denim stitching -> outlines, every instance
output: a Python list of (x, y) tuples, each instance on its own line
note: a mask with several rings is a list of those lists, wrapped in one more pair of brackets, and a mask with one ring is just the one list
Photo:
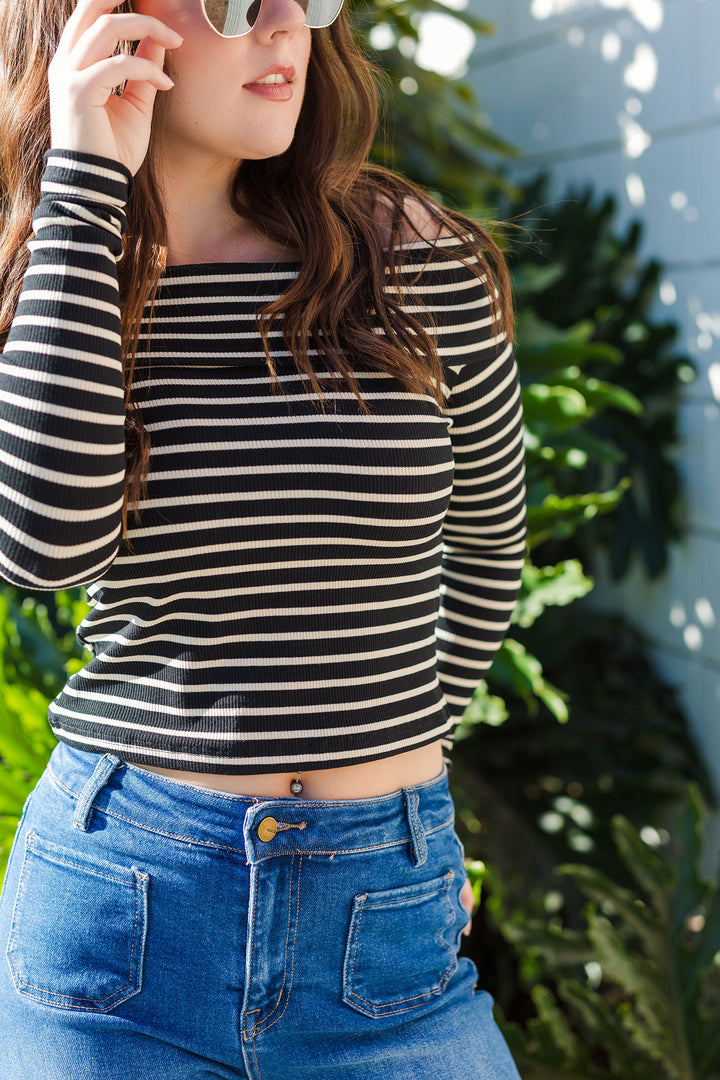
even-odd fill
[[(129, 987), (133, 987), (132, 978), (123, 986), (103, 999), (81, 997), (76, 995), (68, 995), (46, 989), (27, 982), (18, 975), (18, 980), (24, 989), (38, 990), (39, 994), (26, 994), (32, 999), (47, 1004), (63, 1005), (70, 1008), (87, 1010), (87, 1004), (72, 1005), (68, 1003), (76, 1001), (99, 1006), (121, 994)], [(134, 885), (135, 899), (135, 912), (130, 959), (130, 975), (132, 976), (134, 954), (137, 936), (138, 910), (138, 897), (140, 890)], [(135, 993), (140, 987), (135, 987), (132, 994), (114, 1003), (119, 1004)], [(63, 1002), (57, 1002), (56, 998), (62, 998)]]
[[(221, 850), (246, 854), (244, 845), (240, 847), (216, 843), (196, 837), (173, 833), (151, 826), (105, 807), (95, 806), (96, 811), (126, 822), (153, 834), (186, 843), (193, 843), (216, 850)], [(263, 853), (262, 859), (294, 854), (341, 855), (367, 852), (397, 846), (411, 842), (411, 836), (406, 838), (381, 844), (357, 848), (329, 849), (320, 849), (298, 848), (291, 851)], [(369, 801), (383, 801), (382, 798), (377, 800), (361, 800), (354, 802), (344, 800), (333, 802), (303, 802), (304, 806), (311, 807), (360, 805)], [(454, 824), (454, 815), (440, 824), (425, 831), (425, 837)], [(49, 769), (58, 786), (67, 794), (73, 798), (78, 798), (77, 794), (60, 780), (53, 771)], [(292, 803), (297, 806), (297, 799)]]
[[(354, 854), (360, 854), (366, 852), (383, 850), (404, 845), (412, 844), (412, 837), (406, 837), (401, 839), (379, 844), (356, 848), (346, 848), (324, 849), (304, 848), (289, 849), (281, 851), (265, 851), (258, 857), (258, 861), (297, 854), (304, 855), (323, 855), (330, 856)], [(454, 816), (442, 823), (425, 832), (426, 837), (453, 825), (454, 825)]]
[[(290, 913), (288, 919), (288, 932), (286, 938), (286, 945), (284, 967), (284, 977), (277, 1004), (270, 1014), (263, 1020), (257, 1022), (254, 1035), (262, 1034), (281, 1019), (289, 1003), (289, 997), (293, 982), (294, 972), (295, 940), (293, 946), (290, 975), (283, 1010), (271, 1023), (260, 1029), (259, 1025), (265, 1023), (279, 1005), (285, 983), (285, 976), (287, 968), (287, 956), (289, 937)], [(295, 933), (296, 938), (299, 915), (300, 881), (303, 860), (301, 858), (299, 862), (297, 880), (295, 906), (296, 910)], [(289, 899), (289, 913), (291, 904)]]
[[(132, 868), (135, 880), (132, 886), (134, 891), (135, 911), (130, 958), (130, 980), (104, 999), (89, 998), (55, 992), (25, 981), (13, 965), (13, 971), (28, 998), (47, 1004), (88, 1011), (88, 1004), (99, 1006), (123, 993), (127, 988), (133, 986), (132, 975), (137, 938), (139, 915), (139, 899), (144, 890), (138, 887), (138, 881), (149, 881), (148, 875)], [(16, 926), (16, 918), (21, 901), (24, 897), (29, 871), (29, 864), (25, 858), (13, 913), (13, 932), (8, 947), (8, 959), (15, 952)], [(37, 850), (30, 841), (38, 835), (33, 831), (28, 836), (26, 846), (37, 855)], [(58, 859), (61, 865), (68, 865), (84, 870), (88, 868), (71, 860), (65, 861)], [(124, 885), (129, 884), (109, 875), (96, 874), (116, 883)], [(116, 1006), (139, 991), (139, 986), (134, 988), (132, 993), (117, 1001)], [(27, 990), (36, 990), (37, 994), (27, 993)], [(79, 1002), (87, 1004), (70, 1004), (73, 1002)], [(58, 997), (64, 1000), (57, 1001)]]
[[(363, 896), (357, 899), (360, 901), (358, 908), (359, 912), (356, 924), (355, 937), (350, 975), (350, 987), (354, 982), (354, 975), (355, 965), (359, 943), (359, 929), (361, 920), (365, 910), (365, 906), (367, 899), (367, 893)], [(352, 990), (350, 993), (354, 993)]]
[[(124, 878), (111, 872), (107, 872), (95, 867), (65, 856), (45, 848), (36, 846), (37, 834), (34, 830), (27, 835), (26, 847), (40, 858), (44, 858), (48, 861), (71, 867), (94, 875), (123, 886), (129, 884), (127, 877)], [(131, 871), (135, 873), (134, 866)]]
[[(283, 981), (275, 1005), (263, 1020), (255, 1021), (252, 1035), (254, 1039), (258, 1033), (259, 1025), (269, 1019), (279, 1006), (285, 984), (285, 975), (287, 967), (287, 956), (292, 910), (292, 896), (294, 876), (294, 863), (295, 859), (293, 855), (291, 859), (290, 876), (290, 885), (288, 895), (288, 914), (286, 930), (285, 951), (283, 965)], [(256, 1013), (262, 1010), (259, 1008), (252, 1011)]]
[[(251, 929), (248, 953), (250, 958), (249, 971), (246, 963), (246, 992), (249, 994), (252, 985), (254, 946), (256, 925), (257, 899), (257, 888), (253, 891), (251, 887), (251, 893), (253, 905), (252, 913), (248, 904), (247, 921)], [(254, 1049), (254, 1034), (256, 1026), (253, 1022), (253, 1031), (252, 1036), (248, 1031), (247, 1025), (249, 1017), (254, 1015), (261, 1010), (257, 1008), (252, 1010), (247, 1010), (242, 1018), (243, 1024), (243, 1037), (246, 1042), (253, 1038), (253, 1051)]]
[[(436, 988), (414, 996), (390, 1002), (385, 1005), (379, 1005), (364, 998), (353, 989), (355, 965), (360, 936), (359, 932), (361, 920), (367, 909), (366, 904), (370, 893), (356, 899), (363, 901), (359, 908), (359, 914), (355, 924), (355, 941), (353, 951), (353, 959), (350, 972), (350, 987), (347, 992), (349, 996), (369, 1007), (375, 1016), (393, 1015), (402, 1012), (409, 1011), (416, 1006), (408, 1005), (404, 1008), (390, 1010), (389, 1006), (400, 1005), (421, 999), (428, 999), (441, 993), (457, 967), (457, 957), (453, 956), (450, 965), (440, 977)], [(446, 885), (425, 895), (432, 896), (440, 892), (444, 893), (446, 901), (449, 887), (455, 875), (451, 870), (446, 876)], [(375, 905), (373, 909), (392, 906), (396, 904), (402, 904), (405, 900), (400, 899)], [(445, 949), (451, 948), (446, 942), (440, 941)]]

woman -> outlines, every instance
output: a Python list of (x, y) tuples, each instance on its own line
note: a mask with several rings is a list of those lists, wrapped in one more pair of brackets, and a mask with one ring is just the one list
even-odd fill
[(470, 900), (441, 752), (505, 632), (517, 592), (524, 549), (522, 434), (517, 381), (510, 346), (506, 271), (489, 237), (397, 176), (364, 164), (377, 119), (372, 76), (333, 0), (263, 0), (249, 9), (205, 0), (89, 0), (1, 0), (3, 209), (0, 392), (0, 570), (7, 580), (33, 590), (87, 585), (91, 608), (78, 633), (93, 655), (50, 706), (58, 747), (24, 811), (8, 868), (0, 912), (0, 1078), (49, 1080), (322, 1077), (350, 1080), (518, 1078), (472, 964), (456, 955)]

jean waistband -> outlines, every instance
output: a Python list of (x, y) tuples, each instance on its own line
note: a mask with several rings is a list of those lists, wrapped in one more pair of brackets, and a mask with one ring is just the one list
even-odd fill
[(92, 829), (95, 815), (107, 815), (175, 840), (242, 852), (249, 863), (294, 853), (315, 854), (338, 854), (387, 848), (407, 843), (414, 865), (422, 865), (427, 856), (426, 836), (453, 823), (454, 811), (445, 768), (438, 778), (382, 796), (358, 799), (313, 801), (292, 796), (266, 799), (219, 792), (176, 781), (130, 765), (111, 754), (98, 755), (59, 743), (50, 759), (49, 772), (56, 785), (74, 800), (73, 825), (82, 830)]

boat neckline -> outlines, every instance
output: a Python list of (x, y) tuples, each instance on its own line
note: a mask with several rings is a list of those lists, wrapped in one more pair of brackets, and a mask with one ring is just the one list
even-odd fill
[[(222, 273), (226, 274), (239, 273), (246, 275), (265, 273), (270, 270), (297, 269), (302, 265), (301, 260), (279, 260), (260, 261), (230, 261), (187, 263), (171, 264), (163, 270), (162, 277), (166, 277), (191, 274), (196, 276), (205, 273)], [(415, 248), (425, 248), (440, 245), (445, 246), (442, 241), (457, 240), (457, 237), (444, 237), (437, 241), (421, 240), (399, 245), (394, 250), (411, 250)]]

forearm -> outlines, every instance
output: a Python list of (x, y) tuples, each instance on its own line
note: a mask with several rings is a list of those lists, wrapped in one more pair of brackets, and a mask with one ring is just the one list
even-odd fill
[(479, 682), (487, 672), (506, 633), (517, 598), (526, 548), (523, 430), (518, 380), (513, 359), (508, 349), (486, 372), (459, 372), (448, 411), (453, 418), (452, 435), (456, 470), (453, 496), (446, 520), (440, 617), (437, 630), (439, 679), (452, 714), (459, 719)]
[(31, 257), (15, 317), (0, 362), (0, 573), (10, 581), (35, 589), (55, 589), (96, 579), (113, 559), (119, 543), (125, 462), (123, 394), (117, 260), (122, 252), (123, 206), (128, 196), (130, 173), (110, 160), (52, 150), (46, 161), (41, 200), (34, 218), (35, 238), (30, 241)]

